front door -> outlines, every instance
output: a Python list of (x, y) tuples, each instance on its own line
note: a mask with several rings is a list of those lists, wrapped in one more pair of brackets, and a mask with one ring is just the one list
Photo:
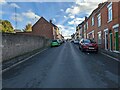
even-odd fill
[(105, 49), (108, 50), (108, 32), (106, 30), (105, 35)]
[(113, 48), (112, 39), (112, 33), (110, 33), (110, 48), (111, 52), (113, 49), (112, 46)]
[(115, 50), (118, 51), (119, 51), (119, 35), (117, 30), (115, 33)]

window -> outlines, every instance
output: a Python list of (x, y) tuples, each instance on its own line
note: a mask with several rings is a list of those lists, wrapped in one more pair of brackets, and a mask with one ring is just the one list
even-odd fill
[(108, 22), (112, 21), (112, 2), (107, 6), (108, 10)]
[(88, 28), (88, 21), (86, 24), (87, 30)]
[(84, 33), (86, 30), (86, 24), (84, 24)]
[(94, 17), (92, 17), (92, 23), (91, 23), (93, 27), (94, 23)]
[(98, 32), (98, 44), (101, 44), (101, 32), (102, 31)]
[(101, 15), (100, 13), (97, 17), (98, 21), (98, 27), (102, 26), (101, 25)]

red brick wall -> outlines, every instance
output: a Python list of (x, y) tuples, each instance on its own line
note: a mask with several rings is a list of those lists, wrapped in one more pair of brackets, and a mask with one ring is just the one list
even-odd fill
[(50, 39), (53, 39), (53, 27), (50, 23), (45, 20), (46, 19), (41, 18), (32, 28), (33, 29), (32, 34), (34, 35), (43, 36)]
[[(113, 14), (113, 18), (111, 22), (108, 22), (108, 10), (107, 6), (108, 6), (110, 2), (108, 3), (98, 12), (97, 13), (95, 12), (89, 17), (88, 22), (88, 28), (87, 33), (91, 32), (93, 29), (95, 33), (95, 41), (98, 42), (98, 36), (97, 36), (99, 31), (103, 32), (102, 33), (102, 39), (101, 48), (104, 48), (105, 45), (104, 44), (105, 38), (104, 40), (105, 36), (104, 38), (105, 34), (104, 36), (104, 31), (107, 27), (108, 28), (108, 32), (110, 31), (111, 30), (113, 34), (113, 50), (114, 48), (114, 31), (112, 27), (117, 24), (119, 23), (120, 25), (120, 2), (118, 3), (119, 2), (114, 2), (112, 3), (113, 7), (112, 6)], [(101, 25), (102, 26), (98, 27), (97, 19), (97, 16), (100, 12), (101, 14)], [(92, 17), (95, 13), (94, 19), (95, 23), (94, 21), (94, 26), (91, 26), (91, 23)], [(110, 45), (110, 39), (109, 41), (110, 37), (110, 34), (108, 33), (108, 41), (108, 45)], [(119, 29), (119, 36), (120, 34), (120, 27)], [(120, 39), (119, 40), (120, 42)], [(120, 45), (119, 46), (120, 48)], [(110, 49), (110, 46), (109, 47)]]

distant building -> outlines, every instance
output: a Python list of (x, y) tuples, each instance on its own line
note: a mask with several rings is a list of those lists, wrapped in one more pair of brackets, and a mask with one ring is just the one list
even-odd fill
[(43, 36), (49, 39), (54, 39), (54, 34), (55, 30), (54, 32), (54, 27), (52, 23), (47, 21), (45, 18), (42, 17), (33, 25), (32, 30), (32, 34), (40, 36)]
[(58, 28), (57, 26), (52, 23), (52, 21), (51, 19), (49, 23), (45, 18), (41, 17), (32, 27), (32, 32), (25, 32), (20, 34), (25, 34), (38, 36), (42, 36), (49, 39), (57, 39), (57, 32), (56, 32)]
[(23, 32), (22, 30), (18, 29), (14, 29), (14, 33)]

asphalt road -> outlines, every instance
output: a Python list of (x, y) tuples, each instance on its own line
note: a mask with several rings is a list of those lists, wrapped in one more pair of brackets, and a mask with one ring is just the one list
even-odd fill
[(23, 63), (4, 73), (2, 78), (3, 80), (3, 88), (118, 88), (118, 84), (120, 77), (119, 73), (118, 72), (118, 66), (119, 62), (112, 59), (99, 53), (98, 54), (94, 53), (90, 53), (86, 52), (84, 53), (79, 50), (77, 45), (74, 44), (69, 42), (67, 42), (58, 47), (50, 48), (43, 52), (35, 56)]

